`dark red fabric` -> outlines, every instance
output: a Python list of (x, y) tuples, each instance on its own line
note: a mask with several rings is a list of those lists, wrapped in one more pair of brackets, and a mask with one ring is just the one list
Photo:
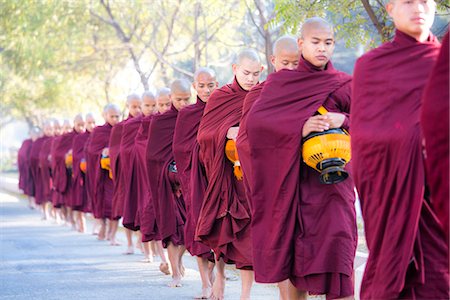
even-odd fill
[[(87, 152), (86, 156), (87, 160), (87, 167), (88, 181), (92, 180), (93, 198), (92, 208), (95, 218), (110, 218), (111, 216), (112, 205), (113, 183), (109, 176), (109, 171), (102, 169), (100, 165), (100, 162), (103, 149), (108, 147), (112, 126), (106, 122), (104, 125), (96, 127), (91, 134), (90, 142), (87, 147)], [(90, 177), (92, 173), (93, 177)]]
[(53, 186), (56, 192), (61, 194), (61, 204), (72, 208), (72, 189), (71, 170), (66, 168), (65, 158), (70, 149), (71, 151), (73, 140), (78, 134), (76, 131), (71, 131), (73, 132), (66, 133), (56, 138), (57, 142), (53, 144), (52, 151), (52, 166)]
[(74, 138), (72, 146), (73, 165), (72, 172), (73, 199), (72, 208), (75, 210), (83, 212), (90, 212), (90, 206), (88, 200), (86, 187), (85, 182), (85, 174), (81, 171), (80, 166), (81, 161), (85, 158), (85, 146), (91, 134), (87, 131), (85, 133), (79, 134)]
[(422, 129), (425, 139), (426, 153), (427, 180), (431, 193), (431, 197), (432, 205), (443, 226), (448, 242), (449, 234), (449, 184), (450, 180), (449, 175), (449, 104), (449, 42), (449, 32), (447, 32), (442, 42), (442, 47), (436, 63), (427, 84), (423, 99), (421, 121)]
[(42, 181), (42, 199), (38, 199), (41, 203), (51, 201), (53, 184), (52, 183), (51, 165), (50, 162), (49, 157), (51, 153), (51, 148), (53, 141), (54, 137), (49, 137), (44, 141), (39, 154), (40, 167), (39, 170), (39, 175)]
[(135, 231), (140, 228), (135, 223), (137, 209), (138, 193), (138, 180), (137, 165), (138, 163), (135, 144), (135, 139), (141, 124), (142, 116), (129, 119), (123, 125), (122, 137), (120, 145), (120, 166), (122, 175), (119, 180), (123, 180), (122, 188), (124, 189), (121, 191), (123, 202), (123, 217), (122, 224), (127, 228)]
[(146, 242), (157, 239), (159, 238), (157, 230), (155, 210), (154, 209), (149, 188), (149, 180), (147, 168), (146, 150), (148, 141), (148, 134), (149, 128), (153, 115), (142, 118), (141, 125), (135, 138), (135, 145), (138, 162), (137, 166), (138, 180), (138, 208), (135, 221), (136, 226), (139, 226), (142, 236), (142, 241)]
[(190, 254), (196, 256), (211, 256), (211, 249), (207, 246), (194, 240), (195, 230), (197, 223), (198, 216), (203, 200), (203, 193), (200, 195), (192, 195), (191, 181), (193, 150), (197, 151), (195, 156), (198, 157), (197, 136), (198, 129), (206, 104), (198, 98), (196, 103), (182, 109), (178, 114), (173, 141), (173, 152), (181, 184), (182, 192), (186, 207), (186, 222), (184, 227), (185, 245)]
[(120, 219), (123, 213), (123, 197), (124, 199), (123, 190), (123, 182), (121, 179), (122, 174), (120, 166), (120, 145), (122, 136), (123, 126), (128, 119), (120, 122), (114, 126), (111, 131), (109, 142), (109, 154), (114, 187), (113, 193), (112, 204), (112, 219)]
[(38, 189), (40, 189), (42, 185), (42, 181), (39, 175), (39, 158), (40, 150), (44, 141), (48, 138), (44, 136), (39, 138), (34, 141), (31, 147), (30, 154), (30, 166), (33, 186), (30, 190), (30, 196), (35, 196), (37, 191), (39, 193)]
[[(361, 299), (392, 299), (401, 297), (401, 291), (416, 287), (444, 285), (447, 292), (443, 294), (437, 289), (429, 289), (428, 299), (448, 298), (448, 258), (436, 257), (430, 259), (436, 263), (430, 264), (424, 261), (425, 241), (432, 239), (439, 241), (435, 247), (444, 249), (448, 257), (448, 248), (445, 244), (443, 233), (431, 225), (429, 216), (423, 215), (425, 176), (422, 140), (420, 132), (420, 122), (421, 99), (426, 82), (439, 51), (439, 43), (432, 34), (427, 42), (421, 43), (398, 30), (393, 41), (386, 43), (362, 56), (357, 62), (354, 73), (351, 128), (352, 140), (353, 170), (355, 182), (360, 198), (365, 227), (366, 240), (369, 250), (369, 255), (362, 284)], [(431, 238), (422, 241), (419, 220), (426, 226)], [(429, 273), (438, 269), (442, 272), (433, 275), (435, 283), (424, 282)], [(447, 260), (446, 265), (440, 265), (443, 260)]]
[(185, 220), (185, 210), (183, 200), (176, 196), (172, 187), (173, 183), (169, 178), (169, 164), (174, 160), (172, 149), (173, 136), (178, 112), (172, 105), (170, 110), (162, 114), (153, 117), (149, 130), (149, 137), (147, 147), (147, 165), (149, 177), (149, 183), (152, 200), (156, 215), (156, 221), (159, 233), (164, 245), (171, 241), (175, 245), (180, 245), (184, 244), (184, 239), (183, 228)]
[(233, 165), (225, 156), (226, 135), (229, 128), (238, 125), (241, 117), (243, 102), (247, 92), (241, 88), (235, 78), (233, 82), (214, 91), (208, 100), (204, 113), (200, 123), (197, 137), (200, 148), (200, 159), (205, 168), (205, 173), (208, 184), (199, 216), (196, 231), (196, 238), (213, 249), (217, 257), (223, 257), (226, 263), (235, 263), (237, 268), (247, 268), (252, 266), (250, 224), (250, 211), (249, 204), (245, 196), (243, 182), (236, 179), (233, 173)]
[(19, 175), (19, 180), (18, 187), (22, 190), (25, 195), (28, 195), (30, 188), (31, 183), (32, 185), (31, 178), (32, 180), (29, 160), (29, 156), (32, 144), (33, 143), (31, 139), (25, 139), (22, 144), (18, 151), (17, 163), (18, 167)]
[(353, 265), (357, 243), (356, 215), (354, 206), (355, 196), (351, 177), (341, 183), (329, 185), (320, 184), (319, 173), (305, 164), (301, 156), (302, 130), (304, 124), (322, 104), (329, 112), (349, 113), (351, 76), (334, 69), (330, 61), (324, 71), (315, 67), (301, 57), (297, 70), (283, 70), (269, 75), (258, 99), (253, 105), (247, 119), (247, 134), (250, 153), (250, 159), (247, 163), (252, 170), (251, 176), (248, 180), (251, 192), (252, 210), (252, 236), (255, 279), (259, 282), (278, 282), (289, 278), (298, 289), (308, 291), (315, 294), (327, 294), (327, 298), (339, 298), (353, 295)]
[(51, 152), (50, 150), (51, 156), (51, 161), (50, 161), (52, 177), (52, 203), (55, 208), (59, 208), (64, 204), (62, 194), (56, 190), (55, 184), (53, 180), (57, 175), (55, 157), (54, 159), (55, 155), (56, 148), (59, 143), (61, 140), (61, 136), (56, 136), (52, 138)]
[(32, 153), (38, 157), (31, 157), (34, 164), (36, 160), (37, 167), (34, 170), (35, 173), (33, 173), (35, 181), (35, 190), (34, 188), (35, 193), (34, 195), (36, 204), (40, 205), (45, 203), (48, 199), (46, 198), (50, 183), (50, 179), (48, 174), (43, 174), (41, 166), (41, 152), (43, 148), (45, 152), (48, 151), (48, 143), (52, 138), (47, 136), (43, 136), (43, 137), (39, 139), (39, 144), (40, 142), (38, 153)]
[(86, 171), (84, 175), (85, 179), (85, 184), (87, 195), (88, 206), (90, 209), (90, 213), (91, 211), (94, 215), (94, 194), (95, 174), (95, 170), (96, 164), (93, 160), (97, 159), (97, 155), (89, 154), (88, 148), (91, 143), (92, 137), (93, 136), (92, 131), (89, 136), (85, 144), (84, 149), (84, 155), (86, 163)]

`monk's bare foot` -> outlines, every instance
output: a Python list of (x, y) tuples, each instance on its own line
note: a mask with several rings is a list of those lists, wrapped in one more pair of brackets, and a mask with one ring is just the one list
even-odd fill
[(215, 278), (212, 290), (211, 299), (214, 300), (222, 300), (224, 299), (225, 279), (224, 277), (220, 275), (216, 275), (216, 278)]
[(162, 262), (159, 267), (160, 271), (166, 275), (170, 275), (170, 272), (168, 263), (166, 263)]
[(150, 257), (149, 256), (145, 257), (145, 258), (141, 260), (141, 262), (148, 263), (152, 263), (154, 262), (153, 257)]
[(211, 295), (211, 288), (202, 288), (202, 292), (201, 295), (195, 297), (194, 299), (210, 299)]
[(110, 240), (110, 245), (113, 246), (119, 246), (122, 244), (114, 240), (112, 240), (111, 242)]
[(184, 277), (185, 273), (185, 269), (184, 265), (180, 264), (179, 268), (180, 270), (181, 276)]
[(131, 247), (126, 248), (128, 249), (122, 254), (126, 255), (129, 255), (134, 254), (134, 249), (131, 245)]
[(180, 287), (182, 286), (181, 281), (181, 277), (173, 277), (172, 283), (171, 281), (168, 285), (168, 286), (173, 288)]

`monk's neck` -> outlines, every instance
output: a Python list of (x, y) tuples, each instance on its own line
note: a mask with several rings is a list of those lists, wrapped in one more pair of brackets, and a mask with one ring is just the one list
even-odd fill
[(426, 42), (429, 38), (431, 33), (430, 30), (426, 30), (420, 33), (406, 33), (402, 31), (398, 30), (402, 33), (414, 39), (418, 42), (422, 43)]

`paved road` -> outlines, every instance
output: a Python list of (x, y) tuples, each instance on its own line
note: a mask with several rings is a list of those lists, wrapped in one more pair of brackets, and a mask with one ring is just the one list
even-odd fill
[[(76, 233), (68, 227), (56, 224), (52, 221), (41, 221), (40, 213), (27, 207), (27, 201), (17, 193), (17, 179), (0, 175), (0, 251), (1, 255), (0, 290), (0, 299), (158, 299), (192, 299), (200, 290), (200, 280), (195, 261), (190, 255), (185, 255), (186, 275), (181, 288), (170, 288), (165, 285), (170, 281), (170, 276), (164, 276), (158, 269), (159, 263), (141, 263), (142, 254), (122, 255), (125, 246), (110, 246), (107, 242), (97, 241), (94, 235)], [(251, 294), (253, 300), (278, 299), (277, 288), (273, 285), (255, 284)], [(230, 268), (227, 272), (227, 276), (236, 279), (227, 281), (226, 288), (226, 299), (239, 299), (240, 284), (237, 273)], [(364, 253), (354, 261), (357, 268), (356, 283), (360, 281), (364, 264)], [(125, 242), (125, 235), (120, 231), (118, 239)], [(88, 222), (88, 232), (90, 232), (92, 222)], [(324, 299), (324, 297), (311, 297), (311, 299)]]

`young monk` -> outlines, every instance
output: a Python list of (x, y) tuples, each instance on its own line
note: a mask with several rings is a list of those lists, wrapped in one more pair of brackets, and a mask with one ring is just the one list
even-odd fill
[[(246, 190), (246, 195), (253, 207), (254, 206), (258, 206), (258, 203), (254, 203), (251, 198), (250, 187), (248, 183), (248, 178), (251, 178), (251, 169), (248, 164), (250, 158), (250, 154), (247, 133), (247, 117), (253, 104), (259, 97), (264, 86), (264, 81), (251, 89), (244, 99), (243, 110), (238, 133), (236, 144), (240, 162), (243, 173), (243, 179)], [(299, 62), (300, 54), (296, 38), (288, 36), (283, 36), (276, 40), (273, 45), (273, 54), (271, 57), (271, 62), (274, 67), (275, 71), (279, 71), (283, 69), (292, 70), (296, 69)], [(279, 284), (281, 300), (287, 299), (288, 295), (288, 282), (286, 279), (284, 282)]]
[(142, 111), (145, 117), (142, 121), (141, 126), (135, 140), (139, 161), (138, 173), (140, 178), (138, 188), (138, 210), (136, 223), (139, 225), (143, 244), (145, 257), (144, 262), (151, 262), (153, 258), (153, 250), (161, 257), (160, 271), (166, 275), (170, 275), (169, 266), (166, 259), (156, 221), (156, 214), (152, 198), (150, 193), (148, 164), (147, 157), (147, 146), (149, 142), (149, 128), (152, 120), (155, 114), (163, 114), (171, 107), (170, 92), (170, 88), (161, 88), (158, 92), (156, 98), (156, 103), (153, 95), (149, 93), (144, 94), (143, 101)]
[(411, 1), (391, 0), (386, 6), (387, 11), (393, 20), (396, 28), (395, 39), (363, 55), (357, 62), (354, 73), (352, 112), (352, 159), (355, 182), (360, 198), (369, 255), (362, 283), (361, 299), (449, 299), (448, 248), (441, 225), (430, 202), (424, 167), (423, 147), (420, 126), (421, 99), (427, 79), (437, 58), (440, 44), (430, 31), (434, 18), (436, 6), (434, 1)]
[[(86, 174), (91, 178), (92, 177), (90, 185), (93, 189), (92, 193), (93, 199), (92, 208), (94, 216), (101, 224), (97, 239), (102, 240), (109, 237), (109, 232), (107, 237), (106, 230), (106, 219), (110, 219), (112, 214), (112, 204), (113, 184), (112, 180), (109, 176), (109, 171), (101, 168), (101, 158), (104, 151), (108, 146), (111, 130), (120, 120), (120, 109), (115, 104), (109, 104), (105, 106), (103, 113), (105, 120), (105, 124), (101, 126), (97, 126), (91, 133), (91, 137), (86, 149), (87, 170)], [(110, 240), (111, 244), (115, 244), (115, 240)]]
[[(119, 245), (115, 241), (115, 237), (118, 225), (118, 220), (122, 217), (123, 213), (124, 200), (129, 189), (125, 187), (130, 178), (124, 178), (127, 174), (123, 171), (131, 167), (126, 165), (130, 163), (127, 159), (124, 163), (122, 163), (121, 156), (122, 151), (121, 146), (122, 139), (124, 132), (123, 132), (125, 124), (135, 118), (139, 117), (141, 113), (140, 107), (141, 105), (141, 99), (139, 95), (135, 94), (132, 94), (127, 97), (126, 107), (129, 113), (127, 118), (113, 127), (111, 133), (108, 150), (111, 163), (111, 168), (114, 185), (114, 190), (112, 204), (112, 218), (110, 222), (110, 239), (113, 245)], [(125, 229), (128, 247), (124, 254), (133, 254), (134, 252), (132, 237), (132, 231)], [(127, 132), (127, 134), (133, 134), (136, 132)]]
[(195, 299), (209, 299), (211, 294), (212, 282), (211, 283), (214, 264), (214, 255), (209, 247), (197, 241), (194, 241), (195, 230), (200, 209), (202, 204), (204, 193), (200, 192), (198, 188), (191, 188), (191, 172), (201, 172), (198, 167), (198, 155), (199, 147), (196, 139), (199, 124), (207, 101), (212, 92), (217, 88), (218, 84), (213, 70), (208, 68), (200, 68), (195, 72), (193, 86), (197, 93), (197, 101), (195, 104), (188, 106), (180, 111), (176, 122), (172, 148), (180, 180), (183, 197), (186, 207), (186, 222), (184, 228), (185, 244), (186, 248), (192, 255), (197, 257), (197, 261), (202, 282), (202, 293)]
[(49, 202), (51, 202), (52, 185), (51, 174), (51, 165), (49, 159), (52, 143), (54, 138), (53, 125), (51, 120), (44, 125), (44, 135), (43, 139), (42, 146), (39, 152), (39, 171), (38, 175), (41, 180), (41, 185), (38, 189), (35, 197), (36, 201), (43, 213), (42, 218), (44, 220), (48, 219), (50, 215), (50, 207)]
[[(443, 227), (448, 245), (449, 233), (449, 184), (450, 180), (449, 159), (449, 59), (449, 33), (448, 30), (442, 42), (442, 45), (438, 59), (429, 79), (423, 98), (421, 121), (422, 130), (425, 139), (426, 153), (426, 162), (428, 182), (430, 190), (430, 196), (432, 205)], [(436, 118), (439, 114), (440, 121), (436, 123)]]
[[(334, 35), (332, 25), (320, 18), (310, 18), (303, 24), (299, 41), (302, 56), (296, 70), (282, 70), (268, 76), (259, 98), (254, 104), (247, 118), (247, 132), (250, 154), (249, 166), (251, 170), (249, 181), (252, 203), (252, 241), (256, 282), (280, 282), (289, 278), (289, 299), (306, 299), (307, 294), (326, 294), (328, 299), (353, 298), (353, 264), (357, 243), (356, 216), (354, 205), (355, 198), (351, 176), (341, 183), (326, 185), (320, 183), (318, 172), (305, 164), (301, 154), (302, 139), (312, 132), (320, 132), (332, 128), (343, 128), (348, 130), (348, 117), (350, 102), (350, 76), (334, 69), (330, 59), (334, 49)], [(321, 105), (329, 111), (326, 115), (315, 115)]]
[(151, 195), (156, 214), (156, 222), (158, 227), (158, 231), (164, 247), (168, 249), (168, 253), (172, 271), (172, 282), (168, 284), (171, 287), (181, 287), (181, 279), (184, 274), (184, 268), (182, 264), (182, 256), (185, 250), (184, 241), (183, 227), (185, 220), (185, 212), (184, 201), (181, 194), (173, 157), (172, 144), (176, 120), (178, 115), (178, 111), (188, 104), (191, 96), (190, 85), (186, 80), (175, 80), (171, 85), (170, 100), (172, 104), (169, 110), (162, 114), (154, 116), (151, 123), (149, 131), (149, 138), (147, 148), (147, 153), (149, 180)]
[(40, 132), (37, 127), (33, 127), (29, 133), (30, 138), (25, 140), (22, 144), (18, 154), (18, 163), (20, 175), (19, 180), (19, 187), (28, 198), (28, 202), (29, 208), (34, 209), (35, 205), (33, 197), (34, 192), (33, 189), (33, 178), (31, 173), (30, 156), (32, 146), (39, 136)]
[(254, 50), (248, 49), (239, 52), (236, 62), (233, 66), (234, 79), (232, 83), (215, 90), (209, 99), (199, 126), (197, 139), (200, 146), (200, 159), (205, 169), (205, 173), (208, 184), (200, 213), (196, 230), (196, 237), (215, 251), (218, 272), (214, 282), (212, 295), (213, 299), (223, 299), (224, 295), (225, 279), (223, 270), (224, 262), (234, 264), (240, 269), (242, 284), (241, 299), (249, 299), (253, 278), (251, 250), (250, 219), (250, 210), (242, 181), (237, 179), (233, 173), (233, 165), (225, 158), (225, 146), (227, 139), (236, 137), (244, 99), (250, 89), (257, 84), (263, 68), (258, 55)]

